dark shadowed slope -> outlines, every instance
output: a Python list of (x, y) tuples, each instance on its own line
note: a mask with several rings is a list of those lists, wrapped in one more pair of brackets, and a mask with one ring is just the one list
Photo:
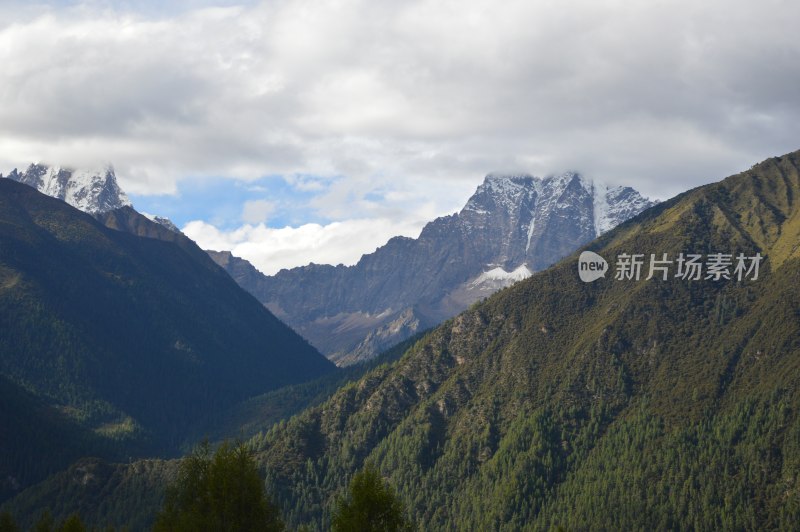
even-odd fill
[[(116, 463), (94, 458), (82, 459), (24, 491), (0, 509), (10, 509), (22, 527), (32, 527), (45, 507), (49, 508), (57, 522), (77, 512), (88, 526), (103, 529), (109, 526), (134, 530), (149, 530), (162, 504), (166, 485), (175, 478), (177, 460), (143, 460), (127, 461), (128, 455), (123, 455)], [(250, 399), (204, 419), (194, 439), (208, 438), (213, 444), (224, 440), (246, 439), (308, 407), (317, 405), (329, 398), (344, 384), (357, 380), (370, 370), (398, 359), (415, 340), (410, 339), (369, 361), (333, 372), (308, 382), (287, 386)], [(44, 433), (39, 423), (32, 425), (36, 434)], [(70, 446), (58, 451), (75, 451)], [(70, 457), (83, 456), (73, 452)]]
[(98, 436), (120, 440), (148, 440), (166, 449), (181, 443), (187, 428), (199, 419), (249, 397), (286, 385), (308, 380), (334, 370), (333, 365), (249, 295), (187, 238), (178, 244), (107, 229), (89, 215), (10, 180), (0, 179), (0, 375)]
[(102, 455), (123, 459), (123, 455), (115, 450), (111, 442), (66, 417), (63, 413), (4, 377), (0, 377), (0, 460), (0, 502), (15, 494), (24, 487), (63, 467), (72, 461), (87, 454)]

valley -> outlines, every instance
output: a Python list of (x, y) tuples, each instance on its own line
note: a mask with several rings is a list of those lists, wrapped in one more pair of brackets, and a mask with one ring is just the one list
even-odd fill
[[(415, 529), (685, 529), (791, 528), (800, 512), (800, 402), (795, 381), (800, 365), (800, 208), (800, 154), (796, 152), (759, 163), (749, 170), (648, 207), (626, 219), (576, 245), (550, 267), (523, 253), (501, 240), (493, 240), (507, 260), (460, 283), (485, 294), (460, 300), (468, 306), (427, 331), (415, 312), (389, 324), (388, 332), (409, 339), (379, 356), (338, 369), (239, 286), (257, 270), (227, 254), (203, 252), (183, 235), (149, 220), (127, 206), (90, 216), (21, 184), (1, 180), (3, 311), (2, 362), (3, 432), (17, 437), (3, 442), (3, 507), (29, 527), (46, 507), (62, 520), (75, 511), (91, 526), (149, 528), (178, 465), (176, 458), (204, 439), (242, 441), (265, 476), (265, 487), (289, 528), (327, 529), (350, 478), (365, 467), (376, 467), (397, 494), (409, 522)], [(609, 273), (591, 283), (578, 279), (578, 254), (586, 250), (608, 259), (628, 253), (712, 253), (719, 250), (765, 256), (758, 278), (685, 280), (677, 277), (630, 280)], [(488, 178), (462, 213), (432, 223), (418, 240), (398, 239), (363, 260), (363, 265), (400, 262), (382, 256), (394, 249), (436, 248), (427, 235), (451, 233), (441, 228), (472, 217), (497, 185)], [(341, 267), (310, 266), (275, 276), (302, 276), (308, 295), (319, 294), (329, 272), (358, 271)], [(373, 314), (362, 319), (340, 318), (332, 329), (353, 341), (347, 330), (381, 331)], [(587, 190), (575, 175), (570, 179), (577, 194)]]

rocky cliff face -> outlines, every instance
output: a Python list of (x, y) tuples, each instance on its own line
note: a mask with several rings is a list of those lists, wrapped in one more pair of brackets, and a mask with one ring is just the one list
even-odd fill
[(654, 204), (629, 187), (610, 188), (574, 172), (542, 179), (527, 175), (489, 175), (459, 213), (439, 218), (428, 224), (417, 239), (397, 237), (350, 267), (313, 264), (264, 276), (248, 263), (225, 252), (210, 252), (212, 257), (245, 288), (338, 364), (347, 364), (368, 358), (383, 349), (419, 331), (437, 324), (494, 292), (549, 266), (597, 236)]

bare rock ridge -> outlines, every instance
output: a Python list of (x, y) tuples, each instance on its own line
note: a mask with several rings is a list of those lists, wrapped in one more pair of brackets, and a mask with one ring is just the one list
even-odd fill
[(439, 218), (426, 225), (417, 239), (396, 237), (351, 267), (310, 264), (265, 277), (246, 261), (225, 252), (209, 252), (212, 258), (230, 273), (235, 280), (336, 363), (345, 365), (369, 358), (391, 345), (457, 314), (476, 301), (550, 266), (582, 245), (655, 204), (630, 187), (611, 187), (572, 172), (540, 179), (529, 175), (489, 174), (460, 212)]

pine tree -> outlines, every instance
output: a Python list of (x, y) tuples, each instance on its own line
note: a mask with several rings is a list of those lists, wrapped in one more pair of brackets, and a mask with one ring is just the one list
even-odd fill
[(86, 532), (87, 529), (77, 514), (73, 514), (68, 517), (60, 527), (60, 532)]
[(52, 532), (55, 528), (55, 521), (52, 515), (49, 510), (45, 510), (42, 514), (37, 522), (33, 527), (34, 532)]
[(392, 532), (409, 529), (403, 514), (403, 506), (391, 487), (383, 481), (377, 469), (371, 466), (367, 466), (360, 472), (355, 474), (350, 484), (348, 498), (340, 500), (332, 520), (332, 529), (336, 532)]
[(2, 512), (0, 515), (0, 532), (19, 532), (20, 529), (9, 512)]
[(276, 509), (268, 499), (255, 462), (242, 444), (232, 446), (225, 442), (212, 457), (207, 441), (182, 462), (177, 481), (168, 488), (165, 504), (157, 519), (154, 530), (176, 532), (181, 531), (216, 532), (231, 531), (251, 532), (283, 531), (284, 527)]

